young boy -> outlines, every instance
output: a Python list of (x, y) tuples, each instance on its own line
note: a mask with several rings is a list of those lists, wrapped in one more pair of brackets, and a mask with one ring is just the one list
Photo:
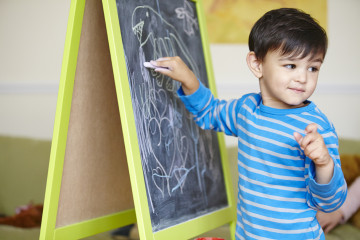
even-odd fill
[(338, 148), (338, 137), (332, 124), (309, 98), (315, 90), (319, 72), (327, 50), (327, 37), (325, 32), (310, 15), (295, 9), (276, 9), (268, 12), (256, 22), (249, 36), (249, 45), (250, 51), (247, 56), (247, 64), (254, 75), (259, 79), (260, 93), (247, 94), (236, 100), (222, 101), (215, 99), (209, 89), (205, 87), (179, 57), (162, 58), (151, 62), (155, 67), (168, 67), (154, 69), (182, 83), (178, 93), (188, 110), (192, 113), (197, 124), (204, 129), (213, 129), (238, 138), (238, 170), (239, 174), (236, 235), (236, 239), (325, 239), (324, 234), (315, 216), (317, 211), (332, 212), (339, 208), (346, 198), (347, 188), (341, 169)]

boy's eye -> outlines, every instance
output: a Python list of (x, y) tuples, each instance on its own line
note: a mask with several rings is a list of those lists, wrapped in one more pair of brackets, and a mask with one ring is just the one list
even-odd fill
[(317, 72), (318, 70), (318, 68), (316, 67), (311, 67), (307, 69), (311, 72)]
[(297, 67), (293, 64), (287, 64), (286, 63), (285, 68), (291, 69), (295, 69)]

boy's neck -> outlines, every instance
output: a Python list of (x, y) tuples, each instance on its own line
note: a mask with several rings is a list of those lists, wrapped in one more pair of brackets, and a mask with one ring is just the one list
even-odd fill
[(310, 102), (307, 100), (306, 100), (300, 104), (296, 105), (290, 105), (283, 102), (279, 102), (279, 101), (268, 98), (264, 98), (262, 95), (262, 104), (265, 106), (277, 109), (291, 109), (304, 107), (308, 105), (309, 105)]

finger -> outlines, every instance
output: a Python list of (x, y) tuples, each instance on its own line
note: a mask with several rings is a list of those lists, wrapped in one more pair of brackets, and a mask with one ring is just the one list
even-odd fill
[(331, 223), (327, 225), (325, 233), (329, 233), (336, 225), (337, 224)]
[(163, 68), (165, 68), (170, 69), (171, 63), (169, 60), (164, 60), (160, 61), (156, 60), (157, 61), (151, 60), (150, 63), (156, 67)]
[(171, 75), (172, 71), (170, 69), (164, 68), (162, 68), (158, 67), (160, 68), (155, 68), (154, 71), (159, 73), (167, 75), (167, 76), (171, 77)]
[(319, 152), (313, 149), (309, 149), (311, 148), (311, 145), (310, 145), (304, 150), (304, 154), (309, 158), (316, 163), (318, 162), (316, 161), (320, 158), (319, 153)]
[(332, 224), (331, 221), (329, 221), (325, 223), (323, 227), (322, 225), (322, 228), (324, 232), (325, 233), (326, 233), (330, 232), (333, 227), (332, 228)]
[(165, 63), (163, 61), (155, 60), (150, 60), (150, 63), (155, 66), (161, 66), (159, 65)]
[(324, 228), (326, 226), (326, 222), (325, 219), (321, 218), (317, 218), (319, 223), (322, 228)]
[(298, 143), (301, 147), (301, 143), (303, 138), (301, 134), (297, 132), (294, 132), (293, 135), (295, 139)]
[(305, 129), (305, 133), (307, 134), (317, 132), (317, 124), (313, 123), (312, 123), (308, 125), (307, 126)]
[(315, 134), (317, 133), (312, 132), (310, 133), (309, 133), (304, 137), (303, 137), (302, 143), (301, 141), (301, 146), (304, 150), (305, 149), (310, 145), (316, 140), (316, 136)]
[(157, 61), (171, 60), (170, 59), (170, 57), (161, 57), (156, 60)]

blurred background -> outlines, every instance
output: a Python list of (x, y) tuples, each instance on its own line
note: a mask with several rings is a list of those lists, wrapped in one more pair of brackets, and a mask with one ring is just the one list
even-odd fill
[[(20, 0), (15, 1), (7, 0), (0, 0), (0, 7), (0, 135), (21, 136), (48, 140), (52, 138), (52, 133), (56, 107), (57, 93), (61, 71), (62, 57), (65, 39), (70, 0), (57, 1), (35, 0), (30, 1)], [(319, 86), (311, 99), (325, 112), (335, 125), (340, 137), (360, 139), (360, 109), (357, 105), (360, 101), (360, 83), (358, 76), (360, 65), (358, 58), (360, 54), (360, 29), (356, 25), (360, 20), (360, 1), (354, 0), (347, 0), (341, 1), (327, 0), (327, 9), (322, 10), (327, 12), (327, 30), (329, 37), (329, 50), (320, 73)], [(214, 72), (219, 98), (235, 98), (248, 91), (258, 91), (258, 81), (252, 75), (246, 65), (245, 58), (248, 51), (247, 43), (210, 43)], [(214, 31), (209, 20), (208, 27), (209, 36)], [(278, 2), (293, 2), (291, 1), (274, 1)]]
[[(44, 195), (47, 169), (57, 101), (57, 93), (59, 84), (70, 3), (70, 0), (49, 1), (45, 0), (0, 0), (0, 214), (13, 215), (16, 207), (30, 202), (42, 204)], [(356, 141), (360, 141), (360, 81), (359, 77), (360, 63), (360, 29), (358, 25), (360, 21), (360, 0), (314, 0), (309, 3), (320, 2), (321, 9), (314, 9), (314, 18), (318, 14), (320, 22), (327, 30), (329, 41), (329, 49), (321, 71), (317, 90), (311, 98), (334, 124), (341, 139)], [(238, 97), (245, 93), (258, 91), (258, 81), (249, 71), (245, 60), (248, 49), (246, 41), (214, 37), (211, 33), (215, 32), (216, 27), (213, 17), (221, 13), (221, 6), (234, 6), (230, 4), (239, 4), (239, 0), (226, 0), (218, 1), (204, 0), (208, 19), (208, 31), (211, 36), (210, 47), (214, 74), (219, 98), (229, 99)], [(229, 34), (237, 30), (236, 19), (226, 23), (227, 33), (217, 34)], [(274, 5), (291, 6), (302, 1), (267, 1)], [(258, 7), (265, 1), (252, 1), (255, 7), (254, 12), (263, 14), (266, 10)], [(226, 143), (228, 147), (236, 145), (236, 139), (226, 137)]]

